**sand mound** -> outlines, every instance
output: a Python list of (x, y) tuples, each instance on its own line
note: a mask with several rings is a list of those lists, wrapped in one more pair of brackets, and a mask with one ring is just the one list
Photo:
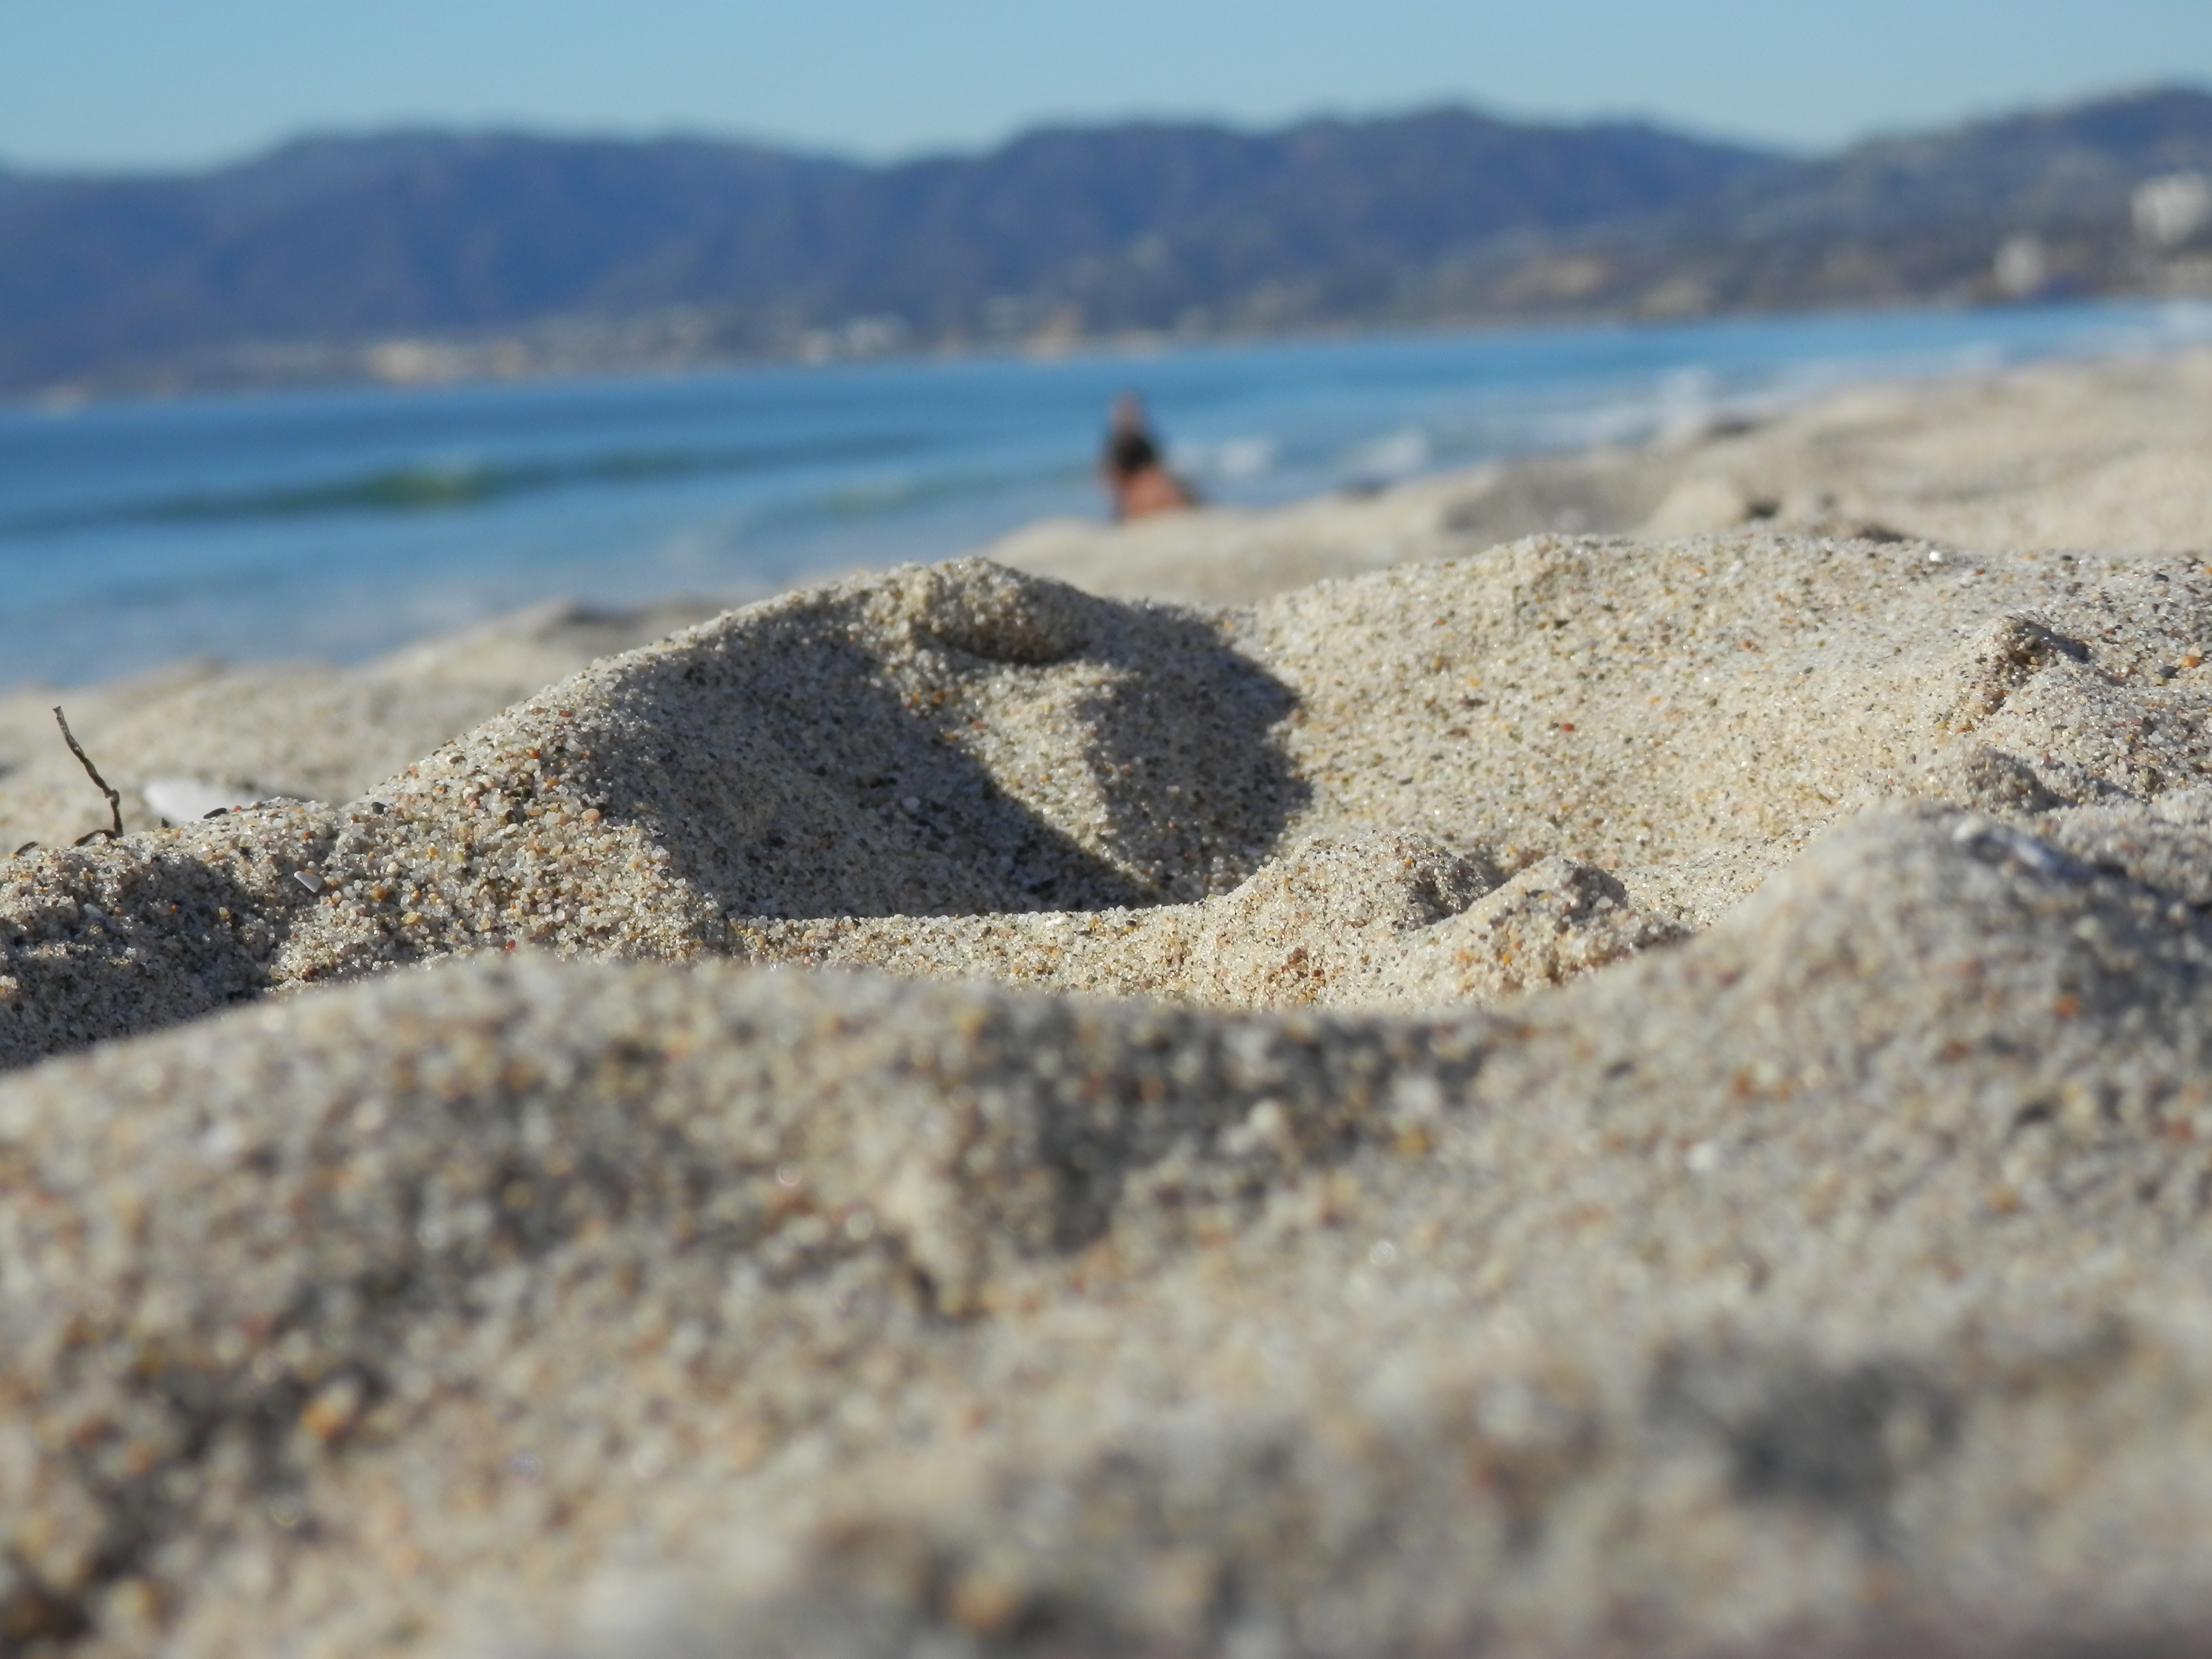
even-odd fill
[(556, 685), (396, 778), (350, 820), (324, 872), (331, 900), (293, 943), (289, 970), (305, 979), (514, 939), (626, 954), (678, 955), (732, 949), (732, 917), (1076, 909), (1190, 897), (1228, 886), (1255, 866), (1303, 793), (1272, 732), (1291, 699), (1204, 618), (1151, 607), (1115, 605), (987, 566), (953, 566), (843, 584), (755, 606)]
[[(2070, 1638), (2110, 1652), (2212, 1613), (2194, 1540), (2212, 1520), (2206, 1052), (2212, 928), (2184, 894), (2104, 869), (1988, 816), (1923, 809), (1856, 819), (1700, 939), (1514, 1008), (1437, 1023), (1218, 1015), (830, 975), (501, 957), (325, 991), (40, 1068), (0, 1085), (9, 1236), (0, 1508), (10, 1529), (0, 1613), (16, 1643), (98, 1638), (103, 1650), (758, 1654), (1871, 1651), (1886, 1643), (1962, 1654)], [(2174, 803), (2136, 824), (2142, 844), (2209, 828)]]
[[(0, 866), (0, 1056), (18, 1064), (85, 1041), (143, 1030), (252, 992), (514, 944), (627, 957), (782, 957), (1255, 1006), (1304, 1001), (1411, 1007), (1538, 985), (1713, 921), (1840, 814), (1907, 791), (2010, 815), (2158, 799), (2212, 780), (2202, 642), (2212, 636), (2212, 577), (2191, 563), (2157, 570), (2083, 556), (1963, 556), (1930, 546), (1758, 536), (1657, 545), (1540, 538), (1451, 564), (1407, 567), (1224, 613), (1103, 600), (977, 561), (858, 580), (750, 607), (570, 677), (338, 808), (276, 807)], [(1620, 884), (1553, 908), (1545, 938), (1480, 916), (1423, 937), (1504, 873), (1555, 856)], [(1339, 860), (1303, 877), (1294, 862), (1224, 897), (1281, 855)], [(1371, 928), (1328, 896), (1363, 860), (1342, 898), (1389, 912)]]

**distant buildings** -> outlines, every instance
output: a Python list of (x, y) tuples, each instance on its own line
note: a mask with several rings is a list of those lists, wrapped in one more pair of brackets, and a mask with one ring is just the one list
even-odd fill
[(2193, 241), (2212, 226), (2212, 179), (2201, 173), (2179, 171), (2148, 179), (2136, 188), (2131, 198), (2131, 218), (2137, 239), (2147, 247), (2160, 251), (2176, 249)]
[[(2212, 241), (2212, 173), (2174, 170), (2137, 183), (2124, 200), (2136, 246), (2132, 281), (2140, 291), (2172, 295), (2200, 295), (2212, 288), (2212, 260), (2203, 246)], [(2100, 286), (2079, 282), (2082, 261), (2125, 252), (2124, 235), (2112, 240), (2104, 254), (2081, 247), (2080, 236), (2054, 245), (2044, 236), (2025, 229), (2005, 237), (1997, 246), (1989, 269), (1989, 289), (2003, 300), (2028, 301)]]
[(2045, 292), (2051, 282), (2050, 258), (2043, 240), (2034, 234), (2022, 234), (2011, 236), (2000, 246), (1993, 261), (1992, 277), (1999, 293), (2008, 299), (2021, 300), (2034, 298)]

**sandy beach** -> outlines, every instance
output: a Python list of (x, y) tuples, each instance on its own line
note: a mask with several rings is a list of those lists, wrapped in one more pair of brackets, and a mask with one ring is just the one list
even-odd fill
[(71, 726), (118, 795), (122, 837), (33, 685), (1, 701), (0, 901), (0, 1655), (1043, 1656), (2183, 1654), (2212, 1618), (2212, 353), (1881, 386), (1641, 446), (1535, 459), (1272, 510), (1035, 526), (955, 562), (860, 574), (725, 613), (693, 600), (613, 615), (557, 601), (358, 666), (182, 665), (66, 696)]

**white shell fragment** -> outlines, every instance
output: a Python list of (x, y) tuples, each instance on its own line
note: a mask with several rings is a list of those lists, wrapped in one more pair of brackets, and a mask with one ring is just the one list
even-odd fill
[(257, 793), (230, 784), (189, 776), (173, 775), (152, 778), (143, 783), (140, 792), (150, 810), (175, 824), (199, 820), (219, 810), (229, 810), (252, 805), (260, 798)]

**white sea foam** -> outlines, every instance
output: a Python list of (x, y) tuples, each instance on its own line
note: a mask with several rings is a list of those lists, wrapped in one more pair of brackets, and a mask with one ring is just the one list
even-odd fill
[(1374, 481), (1394, 480), (1409, 477), (1430, 465), (1435, 450), (1428, 433), (1419, 428), (1409, 428), (1375, 439), (1355, 448), (1346, 459), (1346, 471), (1358, 479)]

